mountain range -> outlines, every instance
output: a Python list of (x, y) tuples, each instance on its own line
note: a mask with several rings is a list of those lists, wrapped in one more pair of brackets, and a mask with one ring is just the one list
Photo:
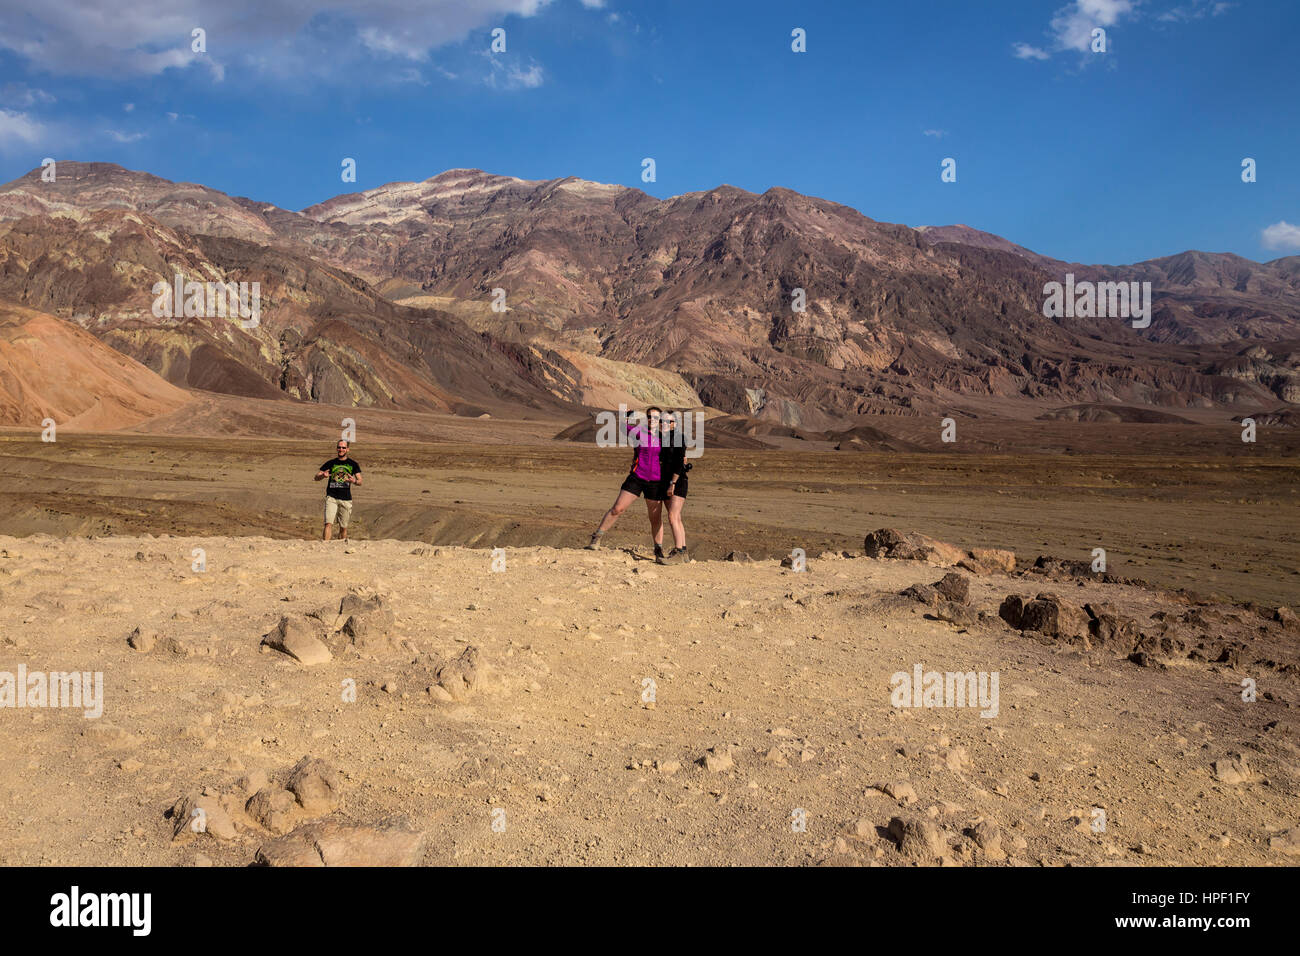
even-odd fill
[[(471, 170), (451, 170), (419, 183), (396, 183), (333, 198), (298, 212), (109, 164), (60, 161), (52, 183), (38, 169), (0, 188), (0, 328), (53, 336), (47, 316), (65, 321), (161, 378), (143, 392), (174, 398), (159, 385), (252, 397), (460, 414), (573, 419), (618, 403), (708, 407), (771, 426), (812, 432), (855, 427), (883, 414), (1068, 418), (1079, 409), (1115, 407), (1131, 420), (1144, 409), (1220, 419), (1264, 412), (1283, 422), (1300, 399), (1300, 255), (1259, 263), (1232, 255), (1189, 251), (1128, 266), (1068, 264), (967, 226), (913, 227), (874, 221), (851, 208), (778, 187), (759, 194), (728, 186), (659, 200), (635, 189), (574, 179), (528, 181)], [(1043, 286), (1069, 273), (1078, 281), (1151, 282), (1151, 326), (1137, 330), (1121, 318), (1046, 318)], [(258, 326), (244, 329), (237, 317), (156, 317), (152, 288), (177, 274), (199, 282), (259, 282), (261, 306)], [(0, 402), (5, 424), (29, 423), (49, 410), (13, 351), (0, 371)], [(59, 348), (90, 341), (59, 332)]]

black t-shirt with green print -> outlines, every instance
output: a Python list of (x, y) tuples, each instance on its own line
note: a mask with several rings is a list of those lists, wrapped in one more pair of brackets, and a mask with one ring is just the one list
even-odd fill
[(319, 470), (326, 472), (328, 476), (326, 495), (341, 500), (352, 500), (351, 485), (343, 479), (343, 475), (358, 475), (361, 471), (360, 465), (349, 457), (344, 459), (333, 458), (325, 462)]

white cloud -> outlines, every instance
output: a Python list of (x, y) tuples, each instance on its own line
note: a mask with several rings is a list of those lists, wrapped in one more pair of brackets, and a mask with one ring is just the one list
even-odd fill
[(1067, 6), (1058, 11), (1051, 21), (1051, 28), (1057, 50), (1090, 51), (1092, 29), (1099, 27), (1110, 27), (1116, 24), (1120, 18), (1133, 12), (1133, 0), (1075, 0), (1073, 6)]
[[(1091, 51), (1092, 31), (1097, 27), (1108, 28), (1113, 26), (1123, 18), (1135, 14), (1135, 0), (1073, 0), (1070, 4), (1057, 10), (1050, 22), (1048, 34), (1051, 39), (1051, 52), (1076, 51), (1086, 53)], [(1018, 58), (1044, 60), (1050, 58), (1049, 50), (1021, 42), (1013, 44), (1013, 55)]]
[[(310, 4), (295, 0), (224, 0), (219, 5), (195, 0), (43, 0), (38, 4), (0, 3), (0, 50), (10, 50), (36, 68), (58, 75), (109, 76), (156, 75), (168, 69), (206, 66), (217, 80), (223, 78), (226, 65), (238, 62), (273, 73), (277, 68), (292, 71), (305, 63), (337, 70), (348, 49), (321, 50), (322, 23), (344, 23), (349, 29), (328, 31), (333, 35), (347, 36), (350, 51), (420, 61), (433, 49), (465, 39), (474, 31), (502, 24), (510, 16), (532, 17), (551, 4), (552, 0), (318, 0)], [(205, 29), (207, 53), (191, 52), (191, 30)]]
[(498, 57), (492, 56), (489, 60), (492, 68), (484, 81), (490, 88), (504, 90), (530, 89), (541, 86), (544, 81), (544, 74), (540, 65), (533, 63), (526, 69), (521, 68), (517, 63), (503, 64)]
[(590, 9), (600, 9), (604, 8), (606, 4), (606, 0), (580, 0), (583, 6)]
[(7, 106), (21, 110), (30, 108), (37, 105), (48, 105), (56, 102), (56, 97), (42, 90), (30, 87), (23, 83), (9, 83), (0, 89), (0, 105)]
[(110, 129), (103, 132), (118, 143), (127, 144), (136, 142), (146, 137), (147, 134), (138, 132), (134, 133), (128, 133)]
[(124, 111), (129, 113), (135, 110), (135, 103), (127, 102), (129, 103), (125, 103), (123, 107)]
[(1013, 50), (1015, 57), (1023, 59), (1031, 59), (1046, 60), (1050, 58), (1050, 54), (1040, 48), (1021, 42), (1013, 45)]
[(931, 129), (923, 130), (923, 135), (929, 137), (933, 137), (937, 139), (940, 139), (947, 134), (947, 130)]
[(1211, 16), (1216, 17), (1222, 15), (1237, 4), (1230, 2), (1214, 2), (1214, 0), (1192, 0), (1188, 4), (1176, 6), (1158, 15), (1157, 20), (1163, 22), (1185, 22)]
[(46, 131), (45, 127), (26, 113), (12, 110), (0, 109), (0, 147), (20, 143), (34, 145), (44, 138)]
[(1284, 221), (1280, 221), (1263, 229), (1261, 236), (1261, 243), (1265, 248), (1277, 250), (1300, 250), (1300, 225), (1294, 225)]

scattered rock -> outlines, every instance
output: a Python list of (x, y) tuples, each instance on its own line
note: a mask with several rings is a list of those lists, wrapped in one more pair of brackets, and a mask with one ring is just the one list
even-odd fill
[(901, 592), (901, 596), (909, 598), (931, 607), (936, 607), (942, 599), (935, 587), (931, 585), (918, 583), (910, 586)]
[(1089, 635), (1093, 646), (1117, 651), (1122, 654), (1126, 655), (1132, 652), (1138, 637), (1137, 623), (1133, 618), (1117, 614), (1114, 610), (1107, 605), (1089, 604), (1084, 605), (1084, 610), (1089, 616)]
[(1249, 783), (1252, 778), (1252, 774), (1243, 755), (1238, 753), (1230, 754), (1225, 758), (1215, 761), (1212, 765), (1212, 773), (1216, 781), (1229, 785), (1235, 785)]
[(264, 787), (252, 796), (247, 803), (245, 809), (249, 817), (265, 829), (273, 833), (287, 834), (294, 826), (300, 815), (300, 808), (293, 794), (286, 790), (272, 785)]
[(1053, 592), (1043, 592), (1030, 600), (1019, 594), (1008, 595), (1003, 601), (999, 609), (999, 616), (1012, 627), (1023, 632), (1033, 632), (1062, 643), (1079, 644), (1089, 650), (1089, 617), (1080, 607), (1064, 600)]
[(286, 789), (293, 794), (305, 812), (314, 816), (332, 812), (340, 805), (342, 794), (342, 780), (337, 771), (322, 760), (307, 757), (303, 757), (291, 770)]
[(174, 825), (172, 843), (188, 843), (204, 833), (218, 840), (227, 841), (235, 839), (236, 831), (233, 821), (220, 803), (219, 797), (215, 795), (191, 793), (177, 801), (169, 811)]
[(330, 651), (317, 635), (318, 631), (306, 618), (299, 615), (284, 615), (274, 630), (264, 637), (262, 643), (297, 660), (305, 666), (311, 666), (329, 662), (332, 658)]
[(951, 602), (962, 604), (967, 603), (969, 599), (970, 579), (963, 575), (953, 572), (948, 572), (941, 580), (933, 584), (933, 588)]
[(955, 565), (966, 557), (965, 552), (955, 546), (915, 532), (904, 533), (893, 529), (879, 529), (868, 534), (864, 540), (864, 552), (868, 557), (904, 560), (918, 560), (939, 565)]
[(356, 649), (363, 654), (383, 654), (393, 649), (391, 637), (395, 624), (395, 615), (382, 595), (366, 595), (356, 592), (350, 592), (340, 601), (339, 616), (346, 618), (342, 631)]
[(907, 805), (916, 802), (917, 796), (911, 783), (906, 781), (892, 781), (884, 784), (880, 789), (890, 797), (902, 804)]
[(1006, 860), (1006, 855), (1002, 848), (1002, 831), (996, 824), (988, 820), (983, 820), (969, 830), (968, 834), (976, 845), (982, 850), (986, 858), (996, 861)]
[(1270, 850), (1291, 856), (1300, 855), (1300, 828), (1293, 828), (1270, 837), (1269, 842)]
[(452, 700), (459, 701), (466, 699), (477, 689), (480, 679), (480, 652), (476, 646), (467, 646), (458, 657), (442, 665), (435, 674), (439, 684)]
[(251, 795), (268, 786), (269, 781), (267, 772), (261, 769), (257, 769), (247, 773), (238, 783), (239, 787), (247, 794)]
[(372, 826), (349, 825), (332, 821), (307, 824), (260, 847), (256, 854), (256, 861), (259, 865), (276, 867), (291, 866), (416, 866), (422, 861), (425, 839), (424, 833), (416, 829), (407, 817), (397, 815)]
[(970, 558), (961, 565), (978, 574), (985, 574), (995, 571), (1010, 573), (1016, 569), (1016, 557), (1013, 551), (1004, 549), (984, 548), (971, 548), (970, 553)]
[(979, 613), (974, 609), (966, 605), (944, 600), (934, 610), (933, 617), (960, 627), (969, 627), (979, 622)]
[(895, 816), (889, 821), (888, 832), (898, 845), (899, 852), (905, 857), (918, 862), (933, 863), (947, 854), (948, 848), (943, 832), (938, 825), (929, 820), (911, 817), (903, 817)]
[(708, 770), (715, 773), (728, 771), (734, 768), (734, 761), (730, 747), (725, 745), (717, 745), (706, 752), (698, 762)]

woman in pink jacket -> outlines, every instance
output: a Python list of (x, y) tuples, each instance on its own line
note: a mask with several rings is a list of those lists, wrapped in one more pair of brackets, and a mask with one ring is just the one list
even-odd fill
[[(646, 410), (645, 425), (628, 423), (628, 439), (634, 450), (631, 468), (621, 487), (615, 502), (605, 514), (587, 546), (588, 550), (599, 550), (602, 537), (636, 498), (645, 495), (651, 529), (652, 541), (661, 533), (664, 495), (660, 472), (660, 427), (661, 409), (653, 406)], [(661, 545), (655, 544), (656, 557), (662, 556)]]

